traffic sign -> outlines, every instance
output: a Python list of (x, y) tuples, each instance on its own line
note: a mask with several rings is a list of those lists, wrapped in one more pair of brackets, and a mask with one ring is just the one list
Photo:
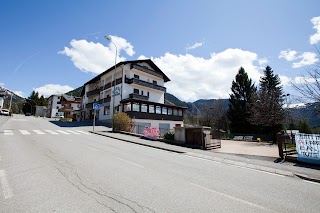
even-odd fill
[(93, 103), (93, 109), (95, 110), (99, 110), (100, 109), (100, 105), (97, 103)]

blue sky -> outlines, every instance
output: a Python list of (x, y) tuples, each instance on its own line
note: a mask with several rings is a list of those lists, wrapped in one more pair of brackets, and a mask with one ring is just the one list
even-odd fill
[(167, 85), (167, 91), (186, 101), (214, 98), (228, 98), (231, 84), (239, 68), (243, 66), (254, 81), (257, 83), (264, 67), (269, 64), (281, 78), (286, 92), (295, 94), (289, 85), (290, 81), (295, 81), (318, 61), (314, 53), (320, 41), (320, 1), (277, 0), (255, 1), (246, 0), (240, 1), (189, 0), (163, 1), (131, 0), (108, 1), (96, 0), (88, 1), (80, 0), (74, 1), (24, 0), (0, 0), (0, 85), (28, 97), (34, 89), (47, 96), (56, 93), (62, 93), (78, 87), (113, 65), (115, 53), (114, 46), (104, 39), (104, 35), (110, 35), (120, 51), (117, 61), (150, 58), (172, 79)]

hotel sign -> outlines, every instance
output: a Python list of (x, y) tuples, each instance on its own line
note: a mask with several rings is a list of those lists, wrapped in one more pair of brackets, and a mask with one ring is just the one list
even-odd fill
[(121, 87), (115, 87), (113, 91), (112, 97), (113, 96), (117, 96), (121, 94)]

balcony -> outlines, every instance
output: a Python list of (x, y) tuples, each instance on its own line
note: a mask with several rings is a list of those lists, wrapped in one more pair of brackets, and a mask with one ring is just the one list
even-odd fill
[(111, 101), (111, 97), (107, 97), (107, 98), (100, 99), (99, 102), (101, 104), (106, 103)]
[(100, 91), (100, 89), (97, 89), (90, 91), (86, 93), (87, 97), (94, 95), (99, 95)]
[[(110, 82), (105, 85), (100, 87), (100, 91), (101, 91), (111, 88), (113, 85), (114, 87), (114, 81)], [(116, 78), (116, 85), (123, 83), (122, 82), (122, 78), (118, 78), (117, 80)]]
[(130, 78), (125, 78), (125, 83), (132, 84), (136, 84), (142, 86), (148, 87), (153, 89), (158, 90), (165, 92), (166, 92), (166, 88), (162, 86), (158, 85), (148, 82), (138, 79), (134, 78), (128, 79)]
[(141, 66), (136, 64), (132, 64), (131, 66), (131, 70), (133, 68), (139, 70), (139, 71), (143, 71), (144, 72), (158, 77), (163, 78), (163, 77), (162, 75), (158, 73), (153, 70), (149, 69), (146, 67)]
[(129, 93), (129, 98), (132, 99), (144, 100), (148, 100), (150, 98), (148, 96), (140, 95), (135, 93), (131, 93), (130, 95)]

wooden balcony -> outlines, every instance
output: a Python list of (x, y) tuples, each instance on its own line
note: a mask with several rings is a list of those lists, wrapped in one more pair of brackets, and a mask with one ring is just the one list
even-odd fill
[(141, 66), (136, 64), (132, 64), (131, 67), (131, 69), (136, 69), (140, 71), (142, 71), (149, 74), (162, 78), (164, 77), (162, 75), (158, 73), (153, 70), (150, 69), (146, 67)]
[(125, 78), (125, 83), (130, 84), (136, 84), (142, 86), (148, 87), (153, 89), (158, 90), (165, 92), (166, 92), (166, 88), (162, 86), (158, 85), (148, 82), (138, 79), (134, 78), (128, 79), (130, 78)]
[(87, 97), (94, 95), (99, 95), (100, 93), (100, 89), (97, 89), (90, 91), (86, 93)]

